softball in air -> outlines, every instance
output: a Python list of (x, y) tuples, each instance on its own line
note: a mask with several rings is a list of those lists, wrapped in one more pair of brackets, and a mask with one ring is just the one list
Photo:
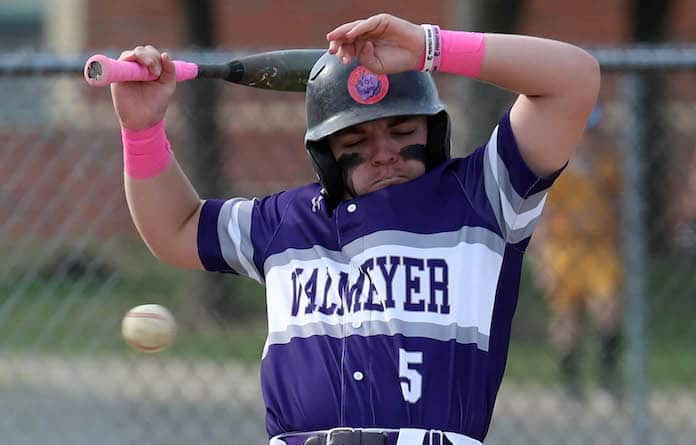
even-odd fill
[(169, 346), (173, 340), (176, 332), (176, 323), (174, 317), (168, 309), (158, 304), (145, 304), (133, 308), (127, 312), (122, 321), (122, 334), (126, 342), (141, 351), (149, 353), (159, 352)]

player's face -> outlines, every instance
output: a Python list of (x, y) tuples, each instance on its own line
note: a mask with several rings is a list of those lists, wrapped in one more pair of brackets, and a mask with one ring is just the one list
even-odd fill
[(328, 137), (329, 145), (335, 158), (344, 171), (347, 186), (352, 193), (358, 196), (414, 179), (425, 173), (424, 152), (427, 139), (427, 118), (423, 116), (405, 116), (401, 117), (383, 118), (347, 128)]

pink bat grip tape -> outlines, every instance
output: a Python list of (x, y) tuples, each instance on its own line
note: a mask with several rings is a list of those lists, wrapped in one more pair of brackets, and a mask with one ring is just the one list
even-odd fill
[[(120, 61), (98, 54), (89, 58), (85, 64), (84, 71), (84, 77), (89, 85), (97, 87), (102, 87), (114, 82), (139, 81), (151, 81), (159, 78), (150, 73), (147, 67), (141, 65), (136, 62), (126, 61)], [(180, 82), (196, 78), (198, 74), (198, 66), (193, 63), (182, 61), (173, 61), (175, 67), (176, 81)]]

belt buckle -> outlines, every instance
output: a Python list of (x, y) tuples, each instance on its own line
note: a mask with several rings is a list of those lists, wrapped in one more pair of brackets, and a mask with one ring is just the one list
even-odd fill
[(344, 427), (339, 427), (328, 430), (325, 432), (318, 433), (307, 438), (303, 443), (303, 445), (328, 445), (330, 444), (339, 445), (352, 443), (350, 441), (342, 440), (346, 437), (340, 438), (334, 437), (335, 433), (342, 435), (341, 433), (351, 433), (354, 431), (352, 428)]
[(386, 445), (386, 436), (384, 433), (367, 431), (360, 429), (356, 429), (345, 427), (339, 427), (327, 431), (326, 445)]
[(353, 428), (345, 427), (339, 427), (328, 430), (326, 438), (326, 445), (360, 445), (360, 437), (361, 436), (357, 435), (357, 441), (355, 440), (356, 436)]

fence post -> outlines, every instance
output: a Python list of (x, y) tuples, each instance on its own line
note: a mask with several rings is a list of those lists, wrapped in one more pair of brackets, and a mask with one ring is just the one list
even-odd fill
[(621, 199), (621, 208), (623, 235), (622, 244), (625, 279), (625, 296), (626, 302), (624, 323), (627, 335), (626, 362), (626, 400), (630, 423), (629, 443), (635, 445), (647, 445), (651, 444), (649, 409), (649, 392), (647, 375), (646, 334), (646, 305), (645, 301), (647, 264), (647, 233), (645, 207), (645, 180), (644, 157), (647, 137), (646, 132), (648, 127), (645, 121), (644, 97), (646, 89), (645, 77), (639, 73), (627, 73), (622, 84), (625, 110), (625, 123), (622, 148), (623, 168), (623, 191)]

